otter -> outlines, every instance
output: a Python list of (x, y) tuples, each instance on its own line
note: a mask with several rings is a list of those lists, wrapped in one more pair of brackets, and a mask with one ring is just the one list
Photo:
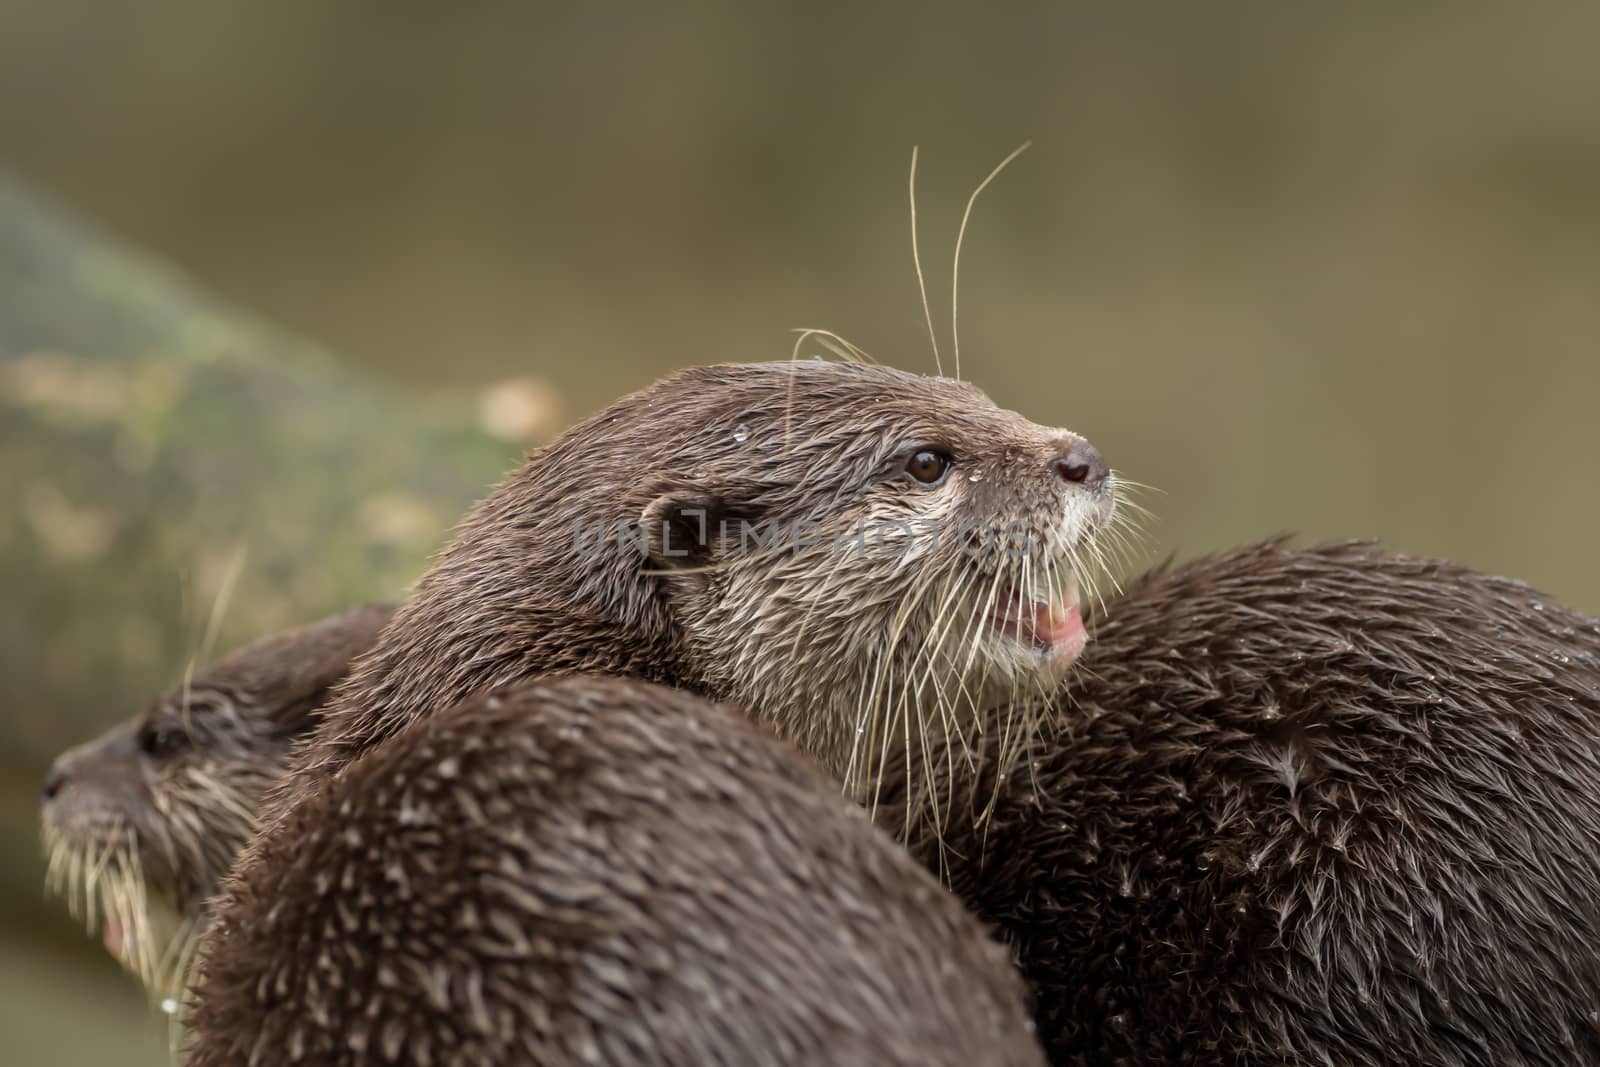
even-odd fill
[(369, 749), (288, 812), (253, 864), (230, 880), (201, 958), (189, 1025), (188, 1067), (361, 1064), (724, 1065), (1040, 1065), (1021, 983), (1000, 946), (937, 883), (796, 753), (739, 715), (683, 692), (623, 678), (576, 676), (513, 686), (422, 717)]
[(295, 759), (276, 810), (406, 723), (471, 695), (541, 675), (582, 672), (623, 675), (669, 684), (748, 709), (858, 794), (887, 748), (960, 727), (969, 710), (1054, 688), (1083, 646), (1079, 578), (1093, 578), (1094, 534), (1116, 518), (1116, 480), (1098, 451), (1078, 434), (1040, 426), (999, 407), (973, 385), (869, 364), (807, 361), (691, 368), (624, 398), (541, 449), (475, 508)]
[(1038, 742), (1014, 759), (999, 752), (1001, 711), (972, 745), (890, 751), (877, 817), (1013, 945), (1035, 992), (1042, 1041), (1055, 1064), (1496, 1065), (1600, 1063), (1600, 625), (1515, 582), (1357, 542), (1299, 549), (1276, 540), (1149, 573), (1108, 605), (1074, 677), (1044, 708)]
[(355, 657), (371, 646), (393, 611), (393, 605), (375, 605), (352, 610), (248, 645), (225, 656), (154, 700), (143, 713), (115, 726), (95, 740), (67, 751), (56, 760), (42, 787), (41, 819), (53, 884), (92, 928), (103, 914), (102, 937), (109, 951), (159, 998), (175, 998), (181, 991), (197, 933), (205, 923), (205, 903), (254, 829), (261, 797), (287, 761), (292, 739), (305, 731)]

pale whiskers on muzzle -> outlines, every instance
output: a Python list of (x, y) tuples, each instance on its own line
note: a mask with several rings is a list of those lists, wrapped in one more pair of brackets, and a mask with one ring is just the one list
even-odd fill
[(196, 766), (180, 767), (163, 776), (148, 793), (148, 807), (136, 824), (125, 815), (103, 817), (86, 825), (61, 825), (53, 812), (43, 820), (43, 837), (47, 860), (46, 890), (61, 898), (122, 966), (136, 976), (165, 1010), (173, 1011), (184, 991), (199, 937), (207, 920), (204, 904), (257, 824), (249, 801), (266, 783)]
[(47, 861), (46, 887), (49, 892), (66, 900), (70, 912), (84, 923), (89, 933), (100, 937), (109, 953), (140, 980), (170, 1012), (184, 986), (198, 934), (194, 920), (181, 914), (167, 890), (151, 885), (131, 828), (124, 823), (94, 839), (68, 833), (47, 823), (43, 834)]
[[(889, 759), (895, 746), (903, 748), (907, 822), (919, 811), (942, 841), (944, 825), (958, 807), (976, 824), (987, 818), (1008, 774), (995, 775), (992, 795), (958, 795), (957, 782), (981, 782), (976, 765), (983, 752), (997, 753), (1004, 766), (1026, 768), (1025, 754), (1048, 729), (1053, 695), (1068, 678), (1090, 639), (1085, 607), (1093, 602), (1104, 612), (1104, 590), (1118, 588), (1117, 574), (1131, 555), (1139, 533), (1130, 513), (1119, 507), (1123, 482), (1106, 470), (1090, 489), (1065, 492), (1063, 505), (1036, 519), (987, 530), (984, 544), (968, 544), (916, 578), (877, 648), (857, 704), (856, 735), (846, 775), (846, 789), (875, 808), (884, 786), (882, 770), (902, 761)], [(999, 734), (997, 746), (976, 743), (992, 731)], [(1070, 483), (1079, 472), (1071, 468), (1059, 476)]]

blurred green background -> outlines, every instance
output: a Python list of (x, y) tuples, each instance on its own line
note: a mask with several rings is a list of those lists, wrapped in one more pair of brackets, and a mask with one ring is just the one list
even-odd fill
[(794, 327), (827, 325), (900, 368), (933, 370), (911, 263), (905, 188), (911, 145), (919, 144), (922, 253), (938, 326), (948, 331), (951, 248), (963, 201), (994, 163), (1026, 138), (1035, 146), (983, 194), (963, 248), (961, 372), (1030, 418), (1083, 431), (1129, 476), (1159, 487), (1151, 552), (1189, 554), (1290, 529), (1314, 537), (1367, 536), (1527, 579), (1582, 609), (1600, 610), (1593, 467), (1600, 456), (1600, 7), (1591, 3), (1283, 4), (457, 5), (347, 2), (75, 4), (10, 0), (0, 8), (0, 467), (10, 505), (0, 526), (0, 655), (9, 702), (0, 731), (0, 1026), (10, 1063), (163, 1063), (166, 1030), (93, 943), (42, 896), (34, 830), (37, 781), (54, 752), (129, 713), (180, 673), (236, 565), (219, 644), (404, 587), (454, 516), (528, 442), (673, 368), (700, 361), (787, 358)]

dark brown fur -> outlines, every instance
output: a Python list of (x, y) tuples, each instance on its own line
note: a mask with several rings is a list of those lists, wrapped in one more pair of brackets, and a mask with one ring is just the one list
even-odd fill
[(93, 923), (99, 910), (122, 929), (112, 936), (119, 957), (159, 994), (170, 995), (181, 987), (189, 945), (204, 919), (204, 904), (254, 829), (259, 803), (287, 761), (292, 739), (305, 731), (353, 660), (372, 645), (394, 608), (383, 605), (357, 609), (253, 643), (225, 656), (159, 696), (140, 714), (58, 757), (46, 781), (41, 816), (53, 873), (75, 908)]
[(369, 751), (296, 808), (219, 907), (191, 1020), (195, 1039), (189, 1067), (405, 1063), (414, 1065), (599, 1064), (697, 1067), (1041, 1064), (1018, 981), (1003, 952), (945, 891), (793, 752), (727, 711), (680, 692), (618, 679), (572, 678), (514, 688), (433, 714)]
[[(947, 819), (942, 851), (924, 821), (912, 831), (912, 847), (930, 866), (944, 865), (955, 890), (1013, 943), (1037, 994), (1041, 1035), (1056, 1064), (1563, 1065), (1600, 1063), (1600, 626), (1521, 584), (1359, 543), (1298, 550), (1272, 542), (1152, 573), (1112, 604), (1054, 713), (1060, 733), (1025, 760), (1001, 765), (991, 740), (980, 773), (962, 780), (960, 798), (998, 804), (981, 826), (968, 808)], [(892, 766), (879, 815), (894, 825), (925, 802), (899, 792), (922, 774)]]

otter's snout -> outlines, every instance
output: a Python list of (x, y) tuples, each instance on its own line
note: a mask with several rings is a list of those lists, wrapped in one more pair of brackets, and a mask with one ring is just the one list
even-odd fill
[(1069, 447), (1053, 460), (1053, 469), (1056, 476), (1064, 482), (1089, 488), (1096, 487), (1106, 480), (1110, 472), (1099, 450), (1085, 439), (1074, 437)]
[(57, 758), (44, 779), (41, 790), (41, 805), (55, 820), (79, 818), (96, 813), (101, 809), (135, 801), (141, 783), (135, 760), (136, 745), (131, 728), (121, 727), (94, 741), (69, 749)]

